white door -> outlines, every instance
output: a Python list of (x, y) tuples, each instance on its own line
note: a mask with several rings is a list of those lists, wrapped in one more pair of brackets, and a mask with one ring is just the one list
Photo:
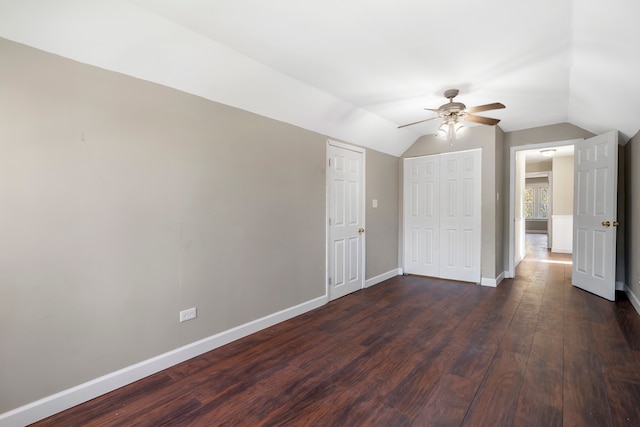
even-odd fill
[(439, 156), (426, 156), (428, 157), (411, 158), (405, 159), (404, 168), (404, 220), (405, 272), (409, 274), (415, 274), (435, 277), (439, 275), (440, 262), (439, 255), (439, 168), (440, 160)]
[(576, 286), (610, 300), (615, 300), (616, 225), (617, 213), (616, 209), (617, 199), (617, 165), (618, 153), (617, 132), (612, 131), (575, 144), (574, 165), (574, 218), (572, 283)]
[(327, 170), (328, 188), (328, 291), (331, 300), (341, 297), (364, 287), (364, 180), (365, 154), (362, 149), (329, 141), (327, 149), (328, 155), (328, 166)]
[(481, 150), (460, 152), (406, 159), (404, 165), (404, 268), (406, 273), (480, 283), (481, 279), (480, 252), (481, 248)]
[(480, 257), (481, 247), (480, 233), (481, 227), (481, 172), (481, 150), (473, 150), (456, 153), (449, 153), (441, 155), (440, 166), (440, 183), (441, 187), (440, 210), (440, 277), (447, 279), (480, 283), (481, 279)]

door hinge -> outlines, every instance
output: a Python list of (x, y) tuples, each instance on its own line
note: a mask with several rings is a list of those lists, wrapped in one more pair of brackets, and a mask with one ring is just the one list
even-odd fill
[(331, 218), (329, 218), (328, 221), (329, 225), (331, 225)]
[(328, 162), (328, 166), (331, 167), (331, 160), (329, 157)]
[(331, 285), (332, 284), (332, 280), (329, 276), (328, 280), (328, 284)]

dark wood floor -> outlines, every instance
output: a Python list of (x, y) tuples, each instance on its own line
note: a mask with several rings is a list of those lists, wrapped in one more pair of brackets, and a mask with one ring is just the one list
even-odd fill
[(121, 425), (206, 425), (252, 426), (259, 425), (421, 426), (444, 425), (498, 426), (573, 426), (640, 425), (640, 318), (626, 298), (612, 303), (571, 286), (570, 256), (551, 254), (544, 248), (546, 235), (528, 236), (527, 258), (518, 266), (516, 279), (505, 280), (497, 289), (410, 276), (398, 277), (348, 296), (313, 311), (220, 348), (40, 422), (38, 426)]

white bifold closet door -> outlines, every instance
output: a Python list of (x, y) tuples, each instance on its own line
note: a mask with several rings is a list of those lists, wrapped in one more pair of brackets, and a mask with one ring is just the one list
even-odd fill
[(404, 268), (406, 273), (479, 283), (481, 279), (480, 257), (481, 245), (481, 149), (475, 150), (404, 159)]

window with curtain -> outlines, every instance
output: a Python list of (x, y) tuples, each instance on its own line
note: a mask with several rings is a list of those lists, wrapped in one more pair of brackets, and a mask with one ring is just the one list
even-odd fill
[(534, 184), (526, 186), (524, 194), (524, 214), (526, 219), (548, 219), (549, 215), (549, 189), (548, 184)]

